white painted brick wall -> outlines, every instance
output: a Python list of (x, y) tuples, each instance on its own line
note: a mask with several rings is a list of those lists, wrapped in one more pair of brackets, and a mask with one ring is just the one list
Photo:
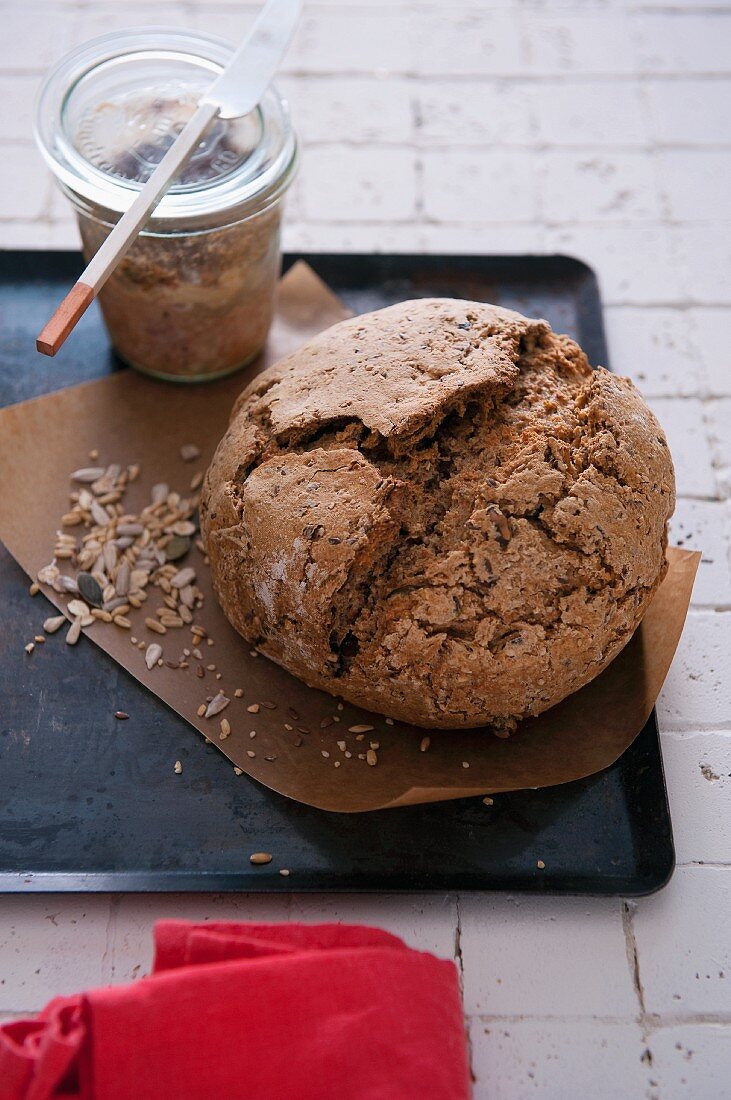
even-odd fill
[[(731, 512), (731, 238), (727, 192), (731, 166), (731, 3), (723, 0), (320, 0), (309, 3), (282, 79), (303, 141), (303, 171), (290, 199), (286, 247), (305, 250), (488, 252), (566, 252), (591, 263), (600, 278), (612, 365), (635, 380), (663, 421), (675, 456), (680, 494), (671, 539), (703, 550), (692, 611), (658, 708), (680, 868), (663, 894), (636, 902), (487, 896), (67, 897), (0, 898), (0, 1017), (36, 1010), (49, 996), (100, 982), (132, 980), (150, 968), (152, 921), (161, 916), (245, 919), (353, 920), (381, 924), (420, 947), (455, 957), (463, 973), (477, 1100), (603, 1100), (719, 1100), (731, 1092), (731, 979), (729, 972), (731, 889)], [(51, 188), (30, 136), (33, 97), (44, 69), (74, 43), (112, 29), (153, 22), (204, 29), (235, 40), (252, 20), (257, 4), (235, 0), (0, 0), (0, 149), (6, 168), (0, 215), (1, 247), (73, 247), (77, 233), (64, 199)]]
[[(637, 1009), (619, 900), (513, 897), (489, 898), (482, 895), (468, 895), (461, 899), (461, 949), (464, 968), (464, 997), (467, 1014), (481, 1016), (591, 1016), (632, 1017)], [(513, 978), (518, 972), (524, 976), (518, 983)]]
[(639, 958), (639, 975), (645, 1012), (663, 1017), (716, 1014), (727, 1015), (729, 1010), (729, 982), (731, 978), (731, 941), (728, 917), (731, 906), (731, 875), (726, 867), (679, 866), (669, 885), (657, 895), (629, 904), (633, 912), (632, 925)]

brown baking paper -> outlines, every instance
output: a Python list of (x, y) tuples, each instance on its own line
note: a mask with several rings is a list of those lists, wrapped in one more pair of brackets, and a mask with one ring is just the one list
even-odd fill
[[(613, 664), (592, 683), (538, 718), (523, 722), (510, 739), (498, 739), (491, 730), (429, 731), (383, 719), (315, 691), (251, 649), (229, 626), (212, 593), (207, 570), (199, 552), (193, 549), (184, 562), (195, 566), (206, 604), (195, 616), (215, 643), (203, 648), (204, 664), (215, 663), (223, 678), (208, 670), (202, 680), (190, 669), (146, 668), (143, 652), (130, 644), (130, 636), (162, 643), (165, 658), (176, 661), (191, 643), (188, 630), (171, 630), (162, 638), (144, 627), (145, 608), (131, 612), (132, 632), (99, 622), (86, 631), (88, 637), (217, 746), (242, 771), (287, 797), (327, 810), (353, 812), (563, 783), (606, 769), (631, 743), (646, 722), (672, 660), (686, 615), (699, 554), (671, 549), (669, 571), (637, 633)], [(68, 472), (89, 464), (88, 451), (99, 449), (99, 464), (139, 462), (143, 470), (124, 498), (130, 512), (148, 503), (151, 485), (162, 480), (185, 495), (193, 474), (207, 465), (226, 426), (232, 402), (249, 378), (244, 375), (206, 386), (173, 386), (126, 371), (0, 410), (0, 537), (30, 577), (51, 560), (55, 532), (68, 505)], [(267, 354), (253, 371), (291, 351), (309, 336), (347, 315), (347, 311), (309, 268), (300, 263), (282, 281), (277, 315)], [(227, 740), (219, 740), (220, 716), (206, 720), (195, 716), (200, 703), (221, 689), (232, 699), (224, 714), (233, 729)], [(37, 633), (48, 611), (28, 598), (28, 636)], [(201, 449), (200, 461), (184, 464), (179, 453), (181, 445), (193, 442)], [(359, 758), (372, 742), (378, 743), (376, 767)], [(67, 599), (46, 588), (47, 597), (63, 611)], [(373, 726), (360, 741), (348, 727)], [(59, 632), (46, 645), (64, 645), (64, 632)], [(428, 752), (418, 751), (424, 735), (431, 739)], [(124, 705), (122, 695), (109, 702), (111, 710)], [(43, 662), (41, 647), (28, 660)], [(233, 698), (236, 687), (244, 688), (243, 699)], [(259, 703), (259, 713), (248, 713), (247, 706)], [(149, 605), (160, 603), (151, 589)], [(337, 743), (346, 741), (349, 759)]]

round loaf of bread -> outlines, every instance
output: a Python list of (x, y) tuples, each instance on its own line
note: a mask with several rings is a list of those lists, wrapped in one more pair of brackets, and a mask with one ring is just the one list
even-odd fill
[(630, 639), (664, 574), (667, 523), (674, 506), (674, 471), (663, 430), (630, 381), (590, 366), (578, 345), (540, 321), (482, 303), (447, 299), (409, 301), (337, 324), (261, 375), (240, 396), (205, 481), (200, 513), (217, 597), (233, 626), (258, 649), (309, 684), (375, 711), (425, 727), (513, 726), (519, 718), (540, 713), (599, 674)]

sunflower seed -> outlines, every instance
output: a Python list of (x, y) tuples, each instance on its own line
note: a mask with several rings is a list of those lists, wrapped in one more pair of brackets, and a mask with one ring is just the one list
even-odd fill
[(189, 552), (191, 545), (191, 538), (180, 535), (175, 535), (167, 544), (165, 548), (165, 556), (167, 561), (176, 561), (184, 557)]
[(47, 633), (52, 634), (59, 630), (67, 621), (66, 617), (62, 615), (51, 617), (46, 619), (43, 624), (43, 628)]
[(196, 491), (200, 487), (203, 481), (204, 475), (202, 471), (198, 471), (191, 480), (190, 485), (190, 491)]
[(188, 520), (183, 521), (179, 521), (174, 524), (171, 529), (175, 535), (186, 537), (194, 535), (196, 530), (195, 524)]
[(161, 646), (156, 643), (152, 643), (147, 648), (145, 655), (145, 660), (148, 670), (152, 670), (162, 656), (163, 651)]
[(102, 605), (103, 610), (111, 613), (122, 607), (127, 607), (127, 599), (123, 596), (118, 596), (114, 598), (106, 601)]
[(371, 725), (354, 725), (349, 728), (349, 732), (356, 734), (364, 733), (372, 731), (375, 728)]
[(65, 640), (67, 645), (75, 645), (78, 641), (81, 629), (81, 618), (76, 618), (72, 623), (67, 633)]
[(180, 601), (189, 609), (193, 608), (195, 601), (195, 591), (192, 585), (188, 585), (179, 590)]
[(126, 596), (130, 589), (131, 571), (128, 561), (123, 561), (118, 568), (114, 583), (116, 591), (119, 596)]
[(165, 502), (167, 499), (170, 491), (167, 483), (158, 483), (152, 487), (151, 494), (151, 499), (153, 504), (159, 504)]
[(134, 537), (142, 535), (144, 528), (142, 524), (131, 522), (133, 523), (125, 523), (117, 525), (117, 535), (125, 537)]
[(98, 480), (105, 472), (104, 468), (94, 467), (82, 468), (75, 471), (70, 475), (71, 479), (79, 483), (90, 484)]
[(196, 576), (195, 568), (187, 567), (176, 573), (170, 580), (171, 586), (177, 589), (181, 589), (195, 582)]
[(103, 548), (103, 557), (105, 569), (108, 574), (112, 572), (117, 563), (118, 555), (118, 551), (113, 541), (110, 541), (105, 544)]
[(93, 500), (90, 509), (93, 521), (99, 526), (107, 526), (110, 521), (110, 516), (106, 509), (95, 500)]
[(205, 717), (208, 718), (212, 717), (220, 713), (229, 705), (230, 699), (220, 692), (208, 703), (205, 713)]
[(76, 582), (79, 591), (87, 604), (97, 607), (102, 606), (103, 602), (102, 588), (99, 583), (90, 573), (84, 572), (80, 572), (77, 577)]

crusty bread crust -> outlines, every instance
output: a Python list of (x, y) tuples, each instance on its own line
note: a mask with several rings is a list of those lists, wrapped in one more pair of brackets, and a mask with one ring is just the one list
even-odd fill
[(217, 596), (234, 627), (264, 653), (313, 686), (399, 719), (428, 727), (506, 726), (547, 709), (597, 675), (630, 639), (665, 572), (666, 525), (675, 505), (673, 468), (664, 433), (630, 381), (590, 367), (580, 347), (543, 323), (480, 302), (426, 298), (339, 323), (257, 378), (241, 395), (206, 478), (200, 512)]

